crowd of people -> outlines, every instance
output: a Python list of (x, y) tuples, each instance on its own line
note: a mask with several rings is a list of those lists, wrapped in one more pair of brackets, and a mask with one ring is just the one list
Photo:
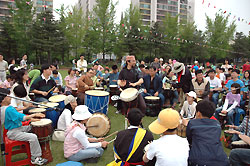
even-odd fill
[[(118, 133), (114, 145), (115, 160), (108, 166), (123, 165), (184, 165), (208, 165), (215, 165), (226, 166), (230, 164), (234, 166), (250, 164), (250, 149), (232, 149), (228, 160), (220, 141), (222, 124), (218, 123), (222, 116), (226, 117), (222, 123), (226, 123), (231, 128), (235, 128), (229, 132), (234, 134), (233, 141), (242, 140), (250, 145), (249, 114), (247, 107), (249, 100), (250, 78), (249, 80), (250, 65), (248, 59), (241, 69), (231, 65), (227, 59), (222, 66), (214, 66), (207, 63), (205, 67), (199, 66), (198, 60), (192, 65), (186, 65), (170, 58), (165, 64), (163, 58), (156, 58), (148, 65), (144, 61), (138, 62), (133, 55), (126, 56), (121, 66), (114, 65), (110, 68), (99, 64), (98, 59), (89, 65), (82, 54), (78, 61), (72, 60), (73, 67), (68, 70), (68, 74), (64, 79), (55, 64), (43, 64), (40, 69), (28, 70), (27, 55), (23, 56), (19, 68), (15, 64), (15, 59), (11, 59), (7, 62), (3, 60), (4, 56), (0, 55), (0, 84), (1, 122), (8, 131), (7, 136), (12, 140), (29, 141), (31, 152), (31, 163), (41, 165), (46, 163), (47, 159), (41, 158), (41, 149), (35, 134), (29, 133), (31, 126), (22, 126), (21, 122), (26, 120), (39, 121), (39, 118), (44, 118), (44, 114), (37, 113), (29, 115), (34, 105), (24, 101), (47, 102), (51, 96), (59, 94), (66, 94), (65, 106), (57, 122), (57, 129), (64, 131), (64, 158), (73, 161), (89, 160), (99, 158), (109, 143), (102, 138), (91, 138), (86, 133), (86, 123), (92, 115), (85, 103), (85, 92), (100, 87), (108, 91), (111, 84), (117, 86), (117, 91), (122, 92), (129, 88), (139, 89), (136, 99), (136, 105), (132, 109), (126, 102), (119, 100), (117, 104), (117, 113), (122, 113), (128, 119), (129, 127)], [(147, 113), (147, 96), (158, 97), (159, 105), (161, 111), (157, 112), (158, 118), (148, 126), (150, 131), (143, 129), (142, 120)], [(176, 135), (180, 123), (186, 127), (186, 139)], [(158, 139), (154, 140), (152, 133), (163, 135)], [(241, 123), (240, 115), (246, 116)], [(6, 75), (8, 69), (10, 75)], [(177, 107), (181, 110), (176, 111)]]

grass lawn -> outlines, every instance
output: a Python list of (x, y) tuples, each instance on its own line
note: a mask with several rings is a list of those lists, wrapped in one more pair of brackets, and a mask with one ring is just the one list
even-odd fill
[[(124, 117), (120, 114), (116, 114), (115, 112), (116, 110), (117, 109), (112, 106), (109, 106), (108, 117), (110, 118), (111, 124), (111, 128), (109, 134), (115, 131), (125, 130), (124, 129)], [(51, 141), (51, 147), (53, 159), (53, 162), (49, 163), (48, 166), (54, 166), (59, 163), (62, 163), (68, 161), (64, 158), (63, 147), (63, 142)], [(113, 144), (112, 142), (104, 152), (103, 156), (100, 158), (98, 163), (92, 164), (84, 163), (84, 166), (104, 166), (110, 162), (114, 159), (113, 154)], [(146, 129), (148, 129), (148, 125), (153, 121), (157, 118), (156, 117), (152, 118), (153, 117), (145, 117), (143, 120), (143, 124)], [(61, 70), (59, 71), (64, 79), (67, 74), (67, 70)], [(21, 158), (25, 157), (21, 155), (16, 155), (14, 158), (14, 160), (16, 160), (20, 158)], [(231, 153), (230, 152), (230, 150), (225, 148), (224, 149), (227, 154)], [(159, 138), (159, 135), (154, 135), (155, 140), (156, 139)], [(113, 138), (109, 138), (108, 141), (113, 139), (114, 137)]]

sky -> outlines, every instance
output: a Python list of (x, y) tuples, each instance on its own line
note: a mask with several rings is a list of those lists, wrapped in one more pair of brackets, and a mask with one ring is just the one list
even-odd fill
[[(236, 20), (237, 30), (235, 31), (242, 32), (246, 35), (249, 35), (250, 27), (250, 25), (248, 25), (250, 21), (250, 9), (249, 11), (250, 4), (250, 0), (204, 0), (204, 5), (202, 0), (195, 0), (195, 15), (194, 19), (198, 29), (204, 31), (205, 31), (206, 23), (206, 19), (205, 15), (207, 14), (210, 18), (215, 18), (215, 13), (222, 9), (221, 11), (225, 12), (226, 11), (225, 15), (231, 13), (230, 20), (230, 22), (234, 20), (234, 15)], [(117, 22), (119, 21), (121, 14), (121, 12), (125, 11), (129, 6), (130, 2), (130, 0), (113, 0), (113, 2), (118, 2), (117, 8), (116, 9), (117, 13), (116, 14), (116, 18)], [(65, 4), (65, 6), (77, 4), (78, 0), (54, 0), (54, 9), (59, 9), (61, 5), (61, 4)], [(241, 21), (238, 21), (239, 16)], [(243, 23), (242, 19), (244, 19)], [(247, 21), (248, 23), (244, 22)]]

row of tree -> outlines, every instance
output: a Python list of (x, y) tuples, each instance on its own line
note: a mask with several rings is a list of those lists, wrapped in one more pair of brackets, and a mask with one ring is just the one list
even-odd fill
[(167, 14), (162, 21), (154, 23), (150, 26), (144, 26), (141, 20), (141, 15), (139, 9), (131, 5), (123, 14), (119, 23), (115, 23), (116, 4), (113, 4), (112, 0), (96, 0), (97, 3), (92, 12), (85, 12), (80, 8), (74, 6), (69, 11), (63, 6), (55, 11), (60, 15), (60, 20), (55, 20), (51, 11), (47, 10), (39, 14), (35, 14), (35, 10), (33, 9), (31, 0), (21, 0), (16, 2), (16, 6), (19, 10), (11, 9), (12, 17), (5, 20), (2, 24), (2, 30), (0, 33), (0, 53), (7, 57), (19, 58), (24, 54), (29, 55), (29, 60), (37, 64), (54, 61), (69, 62), (74, 58), (78, 58), (80, 54), (84, 53), (89, 61), (95, 55), (99, 54), (106, 55), (114, 54), (119, 58), (127, 54), (131, 54), (136, 55), (137, 59), (142, 60), (151, 61), (154, 57), (171, 58), (177, 59), (186, 62), (191, 62), (195, 59), (203, 61), (208, 60), (215, 62), (226, 57), (237, 58), (247, 57), (250, 52), (250, 37), (243, 36), (243, 33), (238, 33), (234, 36), (236, 29), (235, 22), (229, 23), (228, 17), (221, 13), (217, 13), (214, 20), (208, 17), (206, 19), (207, 24), (205, 32), (198, 31), (194, 22), (183, 21), (179, 22), (178, 15), (174, 17)]

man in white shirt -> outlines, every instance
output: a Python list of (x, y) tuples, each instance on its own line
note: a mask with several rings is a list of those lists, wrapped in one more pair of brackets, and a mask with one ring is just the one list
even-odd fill
[(0, 54), (0, 79), (3, 83), (6, 79), (6, 71), (8, 68), (8, 63), (4, 60), (3, 59), (3, 55)]
[(88, 72), (87, 71), (87, 62), (88, 61), (84, 60), (84, 55), (82, 54), (81, 53), (80, 58), (77, 62), (77, 68), (81, 70), (80, 71)]
[(163, 134), (163, 136), (149, 144), (143, 157), (143, 162), (147, 162), (155, 157), (156, 157), (156, 162), (155, 166), (186, 166), (188, 165), (187, 160), (188, 159), (189, 147), (188, 142), (186, 138), (182, 138), (176, 135), (176, 129), (178, 126), (180, 122), (180, 118), (179, 114), (176, 110), (170, 109), (165, 109), (160, 112), (158, 116), (158, 119), (153, 122), (149, 125), (149, 130), (154, 133), (157, 134)]
[(23, 55), (22, 60), (20, 62), (20, 67), (26, 69), (27, 69), (27, 55)]
[(205, 78), (209, 81), (210, 85), (210, 90), (209, 97), (215, 105), (216, 107), (218, 103), (219, 94), (218, 92), (222, 90), (222, 86), (221, 82), (222, 82), (219, 78), (215, 77), (215, 70), (212, 69), (208, 71), (208, 77)]

